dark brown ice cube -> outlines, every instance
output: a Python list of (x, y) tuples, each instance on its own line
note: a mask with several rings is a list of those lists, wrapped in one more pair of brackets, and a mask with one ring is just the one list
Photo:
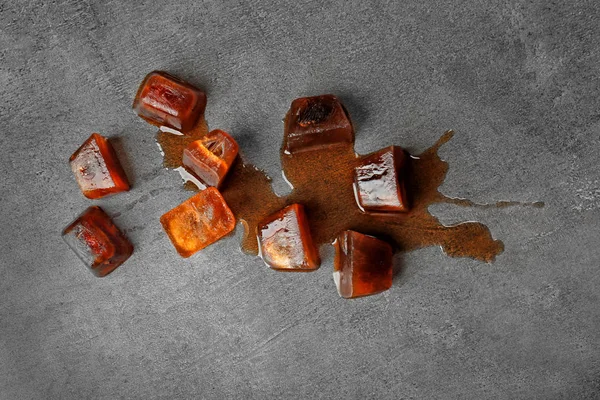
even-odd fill
[(376, 294), (389, 289), (392, 285), (393, 265), (393, 258), (392, 247), (386, 242), (375, 237), (349, 230), (341, 233), (333, 244), (336, 250), (334, 262), (334, 280), (340, 296), (346, 298), (353, 298)]
[(263, 220), (257, 228), (257, 233), (261, 256), (266, 264), (274, 270), (283, 271), (313, 271), (319, 268), (320, 262), (318, 251), (312, 239), (303, 205), (298, 204), (292, 204)]
[(284, 151), (288, 154), (330, 146), (342, 143), (352, 143), (354, 139), (352, 124), (343, 106), (336, 96), (329, 94), (320, 96), (299, 98), (293, 101), (285, 119), (284, 134)]
[(405, 185), (407, 158), (403, 149), (397, 146), (391, 146), (363, 157), (354, 172), (354, 190), (358, 206), (364, 212), (405, 212), (409, 210), (408, 200)]

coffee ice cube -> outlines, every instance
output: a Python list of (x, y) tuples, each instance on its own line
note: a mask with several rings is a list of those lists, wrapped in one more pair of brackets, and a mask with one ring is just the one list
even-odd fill
[(198, 251), (214, 243), (235, 229), (235, 217), (217, 188), (209, 187), (190, 198), (166, 213), (160, 218), (160, 222), (177, 251), (183, 257), (189, 257)]
[(62, 231), (62, 238), (88, 268), (98, 277), (104, 277), (115, 269), (128, 259), (133, 252), (133, 246), (112, 221), (110, 217), (98, 206), (92, 206), (87, 209)]
[(292, 153), (324, 147), (342, 143), (352, 143), (354, 139), (352, 124), (343, 106), (336, 96), (328, 94), (319, 96), (299, 98), (293, 101), (285, 119), (284, 134), (284, 149), (286, 153)]
[(389, 289), (392, 284), (393, 258), (392, 247), (386, 242), (375, 237), (349, 230), (341, 233), (334, 243), (336, 252), (334, 260), (334, 281), (340, 296), (346, 298), (352, 298), (372, 295)]
[(303, 206), (299, 204), (292, 204), (263, 220), (257, 227), (257, 234), (261, 256), (266, 264), (274, 270), (285, 271), (313, 271), (319, 268), (320, 262), (318, 251), (313, 242), (310, 232), (307, 218)]
[(144, 78), (134, 99), (133, 108), (141, 118), (156, 126), (166, 126), (185, 133), (191, 131), (204, 112), (207, 100), (204, 92), (190, 84), (162, 71), (153, 71)]
[(94, 132), (70, 158), (69, 162), (78, 184), (84, 196), (91, 199), (95, 199), (120, 192), (129, 190), (130, 187), (127, 178), (112, 146), (106, 138)]
[(405, 184), (407, 158), (403, 149), (397, 146), (390, 146), (362, 158), (359, 165), (354, 169), (354, 190), (358, 207), (364, 212), (409, 212), (409, 207)]
[(193, 142), (183, 151), (183, 164), (186, 169), (196, 177), (208, 186), (220, 187), (237, 156), (238, 152), (238, 143), (227, 132), (220, 130), (214, 130), (201, 139)]

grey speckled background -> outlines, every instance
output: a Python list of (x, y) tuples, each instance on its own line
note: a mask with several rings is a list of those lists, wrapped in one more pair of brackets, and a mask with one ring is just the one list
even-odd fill
[[(274, 1), (188, 1), (173, 7), (160, 2), (9, 1), (0, 2), (0, 213), (0, 399), (230, 398), (579, 399), (600, 398), (600, 103), (600, 7), (596, 1), (344, 1), (279, 3)], [(162, 169), (153, 129), (130, 110), (134, 93), (144, 74), (162, 68), (206, 88), (210, 99), (206, 112), (209, 125), (230, 131), (238, 138), (246, 157), (274, 177), (276, 190), (285, 190), (277, 159), (283, 117), (293, 97), (334, 92), (343, 99), (357, 125), (357, 149), (364, 153), (394, 142), (416, 153), (431, 145), (445, 129), (454, 128), (458, 134), (441, 152), (451, 167), (443, 192), (485, 203), (499, 200), (546, 201), (545, 209), (517, 208), (487, 210), (439, 206), (431, 208), (445, 224), (474, 219), (488, 224), (494, 236), (505, 241), (506, 251), (492, 264), (446, 257), (436, 246), (400, 256), (403, 268), (392, 289), (383, 295), (346, 302), (338, 297), (331, 276), (331, 254), (318, 272), (300, 275), (275, 273), (238, 250), (239, 233), (186, 260), (179, 258), (160, 228), (158, 217), (187, 197), (175, 172)], [(134, 256), (107, 279), (95, 279), (61, 241), (59, 230), (90, 204), (102, 205), (110, 214), (123, 213), (116, 220), (137, 247)], [(95, 130), (114, 139), (134, 185), (130, 192), (94, 202), (81, 196), (67, 163), (68, 156)]]

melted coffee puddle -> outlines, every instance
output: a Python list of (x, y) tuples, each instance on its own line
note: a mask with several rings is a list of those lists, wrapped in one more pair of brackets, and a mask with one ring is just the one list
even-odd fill
[[(478, 204), (469, 200), (446, 197), (438, 191), (448, 171), (448, 163), (440, 159), (437, 150), (454, 136), (454, 131), (446, 131), (434, 145), (417, 156), (411, 156), (408, 165), (406, 189), (412, 204), (410, 212), (393, 214), (366, 214), (361, 212), (356, 203), (353, 188), (353, 170), (362, 157), (354, 152), (353, 144), (342, 144), (323, 149), (298, 153), (291, 155), (281, 152), (282, 167), (286, 178), (293, 188), (292, 192), (284, 197), (277, 196), (272, 189), (271, 180), (264, 172), (238, 158), (229, 174), (221, 192), (237, 219), (243, 223), (245, 230), (242, 246), (242, 250), (255, 255), (259, 253), (255, 229), (261, 220), (289, 204), (300, 203), (304, 205), (309, 219), (312, 236), (317, 245), (331, 244), (340, 232), (349, 229), (386, 239), (395, 245), (395, 250), (403, 252), (435, 245), (441, 246), (446, 254), (455, 257), (469, 257), (490, 263), (505, 249), (502, 241), (493, 239), (488, 227), (478, 222), (466, 222), (451, 226), (443, 226), (438, 219), (429, 213), (428, 208), (431, 204), (444, 202), (462, 206), (497, 208), (512, 206), (524, 206), (543, 207), (543, 203), (500, 202), (493, 204)], [(203, 118), (189, 135), (177, 135), (162, 131), (158, 132), (157, 141), (164, 154), (164, 167), (177, 169), (182, 167), (182, 154), (185, 147), (208, 133), (207, 123)], [(188, 179), (186, 188), (197, 191), (198, 187)]]

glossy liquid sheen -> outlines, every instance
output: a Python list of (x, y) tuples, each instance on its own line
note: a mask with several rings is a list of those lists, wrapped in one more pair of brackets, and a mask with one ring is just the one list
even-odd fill
[[(362, 156), (355, 154), (353, 143), (343, 143), (325, 148), (297, 153), (292, 155), (281, 152), (281, 159), (284, 175), (294, 188), (288, 196), (280, 197), (273, 192), (270, 178), (262, 171), (250, 164), (244, 164), (239, 156), (220, 191), (235, 216), (244, 225), (245, 231), (241, 249), (251, 254), (258, 254), (256, 229), (261, 220), (289, 204), (299, 203), (305, 206), (313, 239), (316, 245), (331, 244), (340, 232), (348, 229), (378, 237), (388, 241), (394, 245), (394, 250), (403, 252), (436, 245), (441, 246), (446, 254), (455, 257), (469, 257), (490, 263), (505, 249), (502, 241), (493, 239), (488, 227), (478, 222), (467, 222), (452, 226), (445, 226), (434, 216), (429, 213), (428, 208), (431, 204), (445, 202), (463, 206), (488, 207), (498, 208), (515, 205), (541, 207), (543, 203), (500, 202), (489, 205), (480, 205), (467, 200), (446, 197), (438, 191), (448, 171), (448, 163), (439, 158), (438, 149), (452, 138), (454, 132), (446, 131), (435, 144), (418, 156), (411, 156), (408, 163), (406, 189), (412, 207), (408, 213), (366, 214), (361, 212), (356, 203), (353, 187), (353, 171)], [(202, 137), (208, 133), (207, 123), (203, 118), (189, 135), (176, 135), (162, 131), (158, 132), (157, 141), (164, 153), (164, 166), (169, 169), (182, 167), (182, 152), (189, 143)], [(193, 183), (187, 182), (186, 189), (199, 190)]]

